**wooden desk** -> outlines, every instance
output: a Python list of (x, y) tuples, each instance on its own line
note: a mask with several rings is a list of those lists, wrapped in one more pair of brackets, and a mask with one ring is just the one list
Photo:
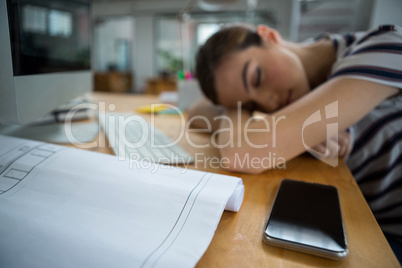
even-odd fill
[[(334, 168), (308, 156), (301, 156), (287, 163), (286, 169), (277, 169), (268, 171), (258, 175), (233, 174), (218, 168), (213, 168), (210, 164), (199, 161), (189, 167), (190, 168), (237, 176), (242, 178), (245, 186), (245, 194), (243, 204), (238, 213), (224, 212), (213, 239), (209, 247), (196, 267), (325, 267), (401, 267), (380, 229), (349, 170), (342, 161), (338, 167)], [(284, 178), (292, 178), (307, 181), (333, 185), (338, 188), (349, 245), (349, 255), (344, 261), (333, 261), (267, 245), (262, 240), (263, 229), (274, 198), (275, 193), (280, 182)], [(118, 112), (134, 112), (136, 107), (157, 102), (157, 98), (148, 96), (98, 94), (92, 94), (91, 98), (95, 103), (104, 102), (106, 108), (110, 104), (114, 104)], [(162, 130), (174, 140), (178, 137), (180, 130), (180, 117), (176, 115), (156, 115), (154, 118), (156, 127)], [(212, 146), (202, 149), (193, 148), (184, 136), (179, 143), (191, 154), (202, 153), (201, 160), (211, 159), (218, 156), (218, 150)], [(210, 135), (198, 133), (190, 133), (191, 142), (199, 144), (208, 144), (210, 140)], [(112, 149), (107, 148), (95, 148), (96, 151), (112, 154)], [(104, 134), (100, 133), (98, 139), (104, 139)], [(143, 115), (150, 121), (151, 115)]]

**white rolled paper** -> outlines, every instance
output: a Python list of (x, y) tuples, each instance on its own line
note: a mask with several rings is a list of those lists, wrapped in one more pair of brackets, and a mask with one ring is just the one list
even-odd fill
[(238, 212), (242, 204), (244, 196), (244, 185), (243, 185), (241, 180), (240, 180), (233, 193), (230, 197), (225, 207), (225, 210), (229, 211)]

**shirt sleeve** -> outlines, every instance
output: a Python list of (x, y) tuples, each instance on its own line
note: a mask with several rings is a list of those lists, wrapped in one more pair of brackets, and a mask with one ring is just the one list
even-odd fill
[(365, 33), (346, 34), (330, 35), (337, 49), (337, 60), (332, 69), (330, 79), (336, 77), (345, 77), (356, 78), (365, 80), (402, 89), (402, 27), (391, 25), (381, 26), (376, 29)]

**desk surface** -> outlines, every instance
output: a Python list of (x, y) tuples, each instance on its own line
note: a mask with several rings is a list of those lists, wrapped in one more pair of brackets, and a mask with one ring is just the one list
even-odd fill
[[(190, 168), (237, 176), (242, 178), (245, 186), (245, 194), (243, 204), (239, 212), (224, 212), (213, 239), (205, 254), (198, 263), (197, 267), (300, 267), (309, 266), (320, 267), (325, 266), (338, 267), (400, 267), (399, 263), (388, 244), (347, 166), (342, 161), (338, 167), (334, 168), (308, 156), (301, 156), (287, 163), (285, 169), (274, 169), (258, 175), (251, 175), (231, 173), (219, 168), (214, 168), (213, 159), (218, 157), (218, 150), (211, 145), (200, 149), (195, 148), (189, 143), (204, 144), (210, 144), (210, 135), (199, 133), (190, 133), (189, 138), (184, 137), (179, 141), (180, 145), (193, 155), (201, 154), (197, 162), (189, 167)], [(332, 185), (338, 188), (349, 246), (349, 255), (344, 261), (334, 261), (325, 259), (267, 245), (262, 241), (263, 231), (278, 185), (283, 178), (289, 178)], [(157, 102), (157, 97), (132, 95), (96, 93), (90, 96), (94, 103), (104, 105), (108, 110), (109, 104), (114, 104), (117, 112), (135, 112), (136, 107)], [(149, 114), (143, 116), (149, 120), (154, 120), (155, 126), (164, 132), (174, 140), (179, 136), (181, 121), (179, 115), (157, 115), (152, 118)], [(91, 149), (100, 152), (114, 154), (106, 140), (106, 147)], [(105, 140), (104, 133), (100, 132), (98, 140)]]

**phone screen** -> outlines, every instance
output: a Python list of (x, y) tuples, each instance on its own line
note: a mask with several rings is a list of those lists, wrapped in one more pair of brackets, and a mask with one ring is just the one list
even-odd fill
[(268, 243), (326, 257), (338, 259), (347, 255), (347, 244), (339, 199), (337, 189), (332, 186), (285, 179), (281, 183), (271, 212), (266, 227), (264, 235), (265, 241)]

